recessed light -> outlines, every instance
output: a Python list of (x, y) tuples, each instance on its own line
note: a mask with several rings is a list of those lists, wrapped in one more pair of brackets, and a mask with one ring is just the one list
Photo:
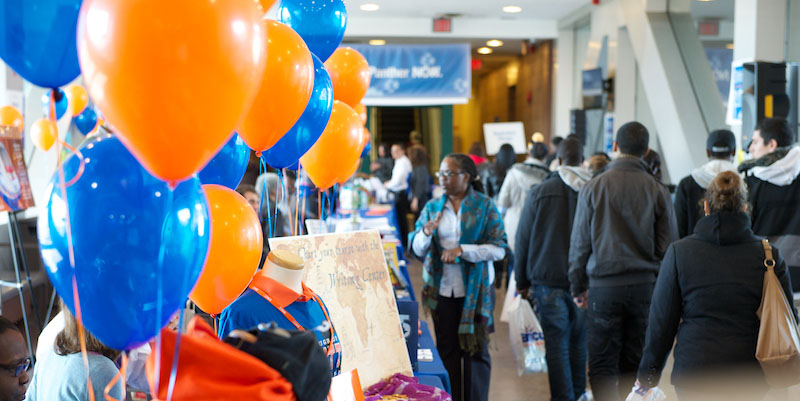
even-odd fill
[(522, 10), (522, 8), (518, 6), (505, 6), (502, 8), (503, 12), (510, 13), (520, 13)]
[(714, 0), (712, 0), (696, 0), (699, 2), (710, 2)]
[(372, 3), (365, 3), (360, 6), (360, 9), (363, 11), (375, 11), (379, 10), (380, 6), (378, 4)]
[(370, 40), (369, 43), (371, 45), (378, 46), (385, 45), (386, 43), (386, 41), (381, 39), (372, 39), (374, 40)]
[(480, 47), (482, 48), (478, 48), (477, 51), (480, 54), (485, 54), (483, 55), (490, 54), (494, 51), (491, 48), (487, 47)]
[(733, 43), (729, 43), (724, 46), (728, 49), (734, 50), (732, 49), (734, 49), (734, 45)]
[(494, 39), (496, 40), (490, 40), (486, 42), (486, 45), (492, 47), (498, 47), (503, 45), (504, 44), (503, 41)]

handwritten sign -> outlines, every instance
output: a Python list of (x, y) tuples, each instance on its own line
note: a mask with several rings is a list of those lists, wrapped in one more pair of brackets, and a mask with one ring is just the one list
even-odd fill
[(342, 347), (342, 372), (358, 369), (361, 382), (366, 388), (396, 373), (401, 373), (411, 376), (412, 371), (380, 237), (377, 230), (357, 232), (270, 238), (270, 248), (286, 250), (297, 254), (305, 260), (305, 284), (312, 289), (322, 298), (329, 310), (331, 319), (339, 335)]

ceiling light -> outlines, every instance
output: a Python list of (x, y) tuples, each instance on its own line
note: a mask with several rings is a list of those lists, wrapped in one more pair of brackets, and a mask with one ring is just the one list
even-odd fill
[(503, 45), (503, 41), (494, 39), (496, 40), (490, 40), (486, 42), (486, 45), (492, 47), (498, 47)]
[(375, 11), (379, 10), (380, 6), (378, 4), (370, 3), (365, 3), (360, 6), (360, 9), (363, 11)]
[(712, 0), (696, 0), (699, 2), (710, 2), (714, 0)]
[(381, 39), (372, 39), (374, 40), (370, 40), (369, 43), (371, 45), (378, 46), (385, 45), (386, 43), (386, 41)]
[(505, 6), (502, 8), (503, 12), (510, 13), (518, 13), (522, 11), (522, 8), (518, 6)]
[(479, 54), (483, 54), (485, 55), (490, 54), (494, 51), (491, 48), (487, 47), (480, 47), (482, 48), (478, 48), (477, 51)]
[(734, 45), (733, 43), (729, 43), (724, 46), (728, 49), (734, 50), (732, 49), (734, 49)]

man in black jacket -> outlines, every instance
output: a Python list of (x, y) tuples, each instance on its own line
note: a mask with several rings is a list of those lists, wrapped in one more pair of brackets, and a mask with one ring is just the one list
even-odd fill
[(643, 125), (637, 122), (629, 122), (618, 129), (614, 150), (619, 152), (619, 157), (608, 166), (608, 170), (587, 183), (579, 194), (569, 253), (569, 278), (575, 302), (581, 307), (588, 307), (587, 326), (589, 376), (595, 400), (600, 401), (624, 399), (635, 382), (635, 374), (641, 358), (648, 317), (649, 307), (657, 272), (668, 245), (677, 239), (677, 227), (668, 190), (654, 178), (641, 158), (648, 152), (649, 133)]
[(559, 166), (556, 173), (552, 174), (544, 181), (529, 190), (516, 234), (515, 269), (517, 288), (522, 293), (526, 293), (533, 286), (532, 294), (538, 305), (545, 342), (551, 397), (552, 401), (577, 401), (586, 390), (586, 352), (585, 311), (577, 308), (569, 292), (568, 259), (571, 232), (579, 191), (591, 177), (590, 173), (581, 167), (583, 148), (579, 140), (568, 137), (560, 143), (557, 151)]
[(754, 159), (740, 164), (739, 171), (746, 174), (745, 181), (748, 187), (753, 232), (757, 235), (767, 237), (774, 246), (782, 250), (791, 274), (794, 278), (792, 286), (794, 292), (800, 292), (800, 236), (800, 179), (800, 149), (795, 144), (796, 139), (795, 134), (786, 120), (779, 118), (763, 119), (754, 132), (753, 139), (748, 150)]
[(703, 216), (701, 203), (704, 197), (706, 189), (712, 180), (722, 171), (737, 171), (732, 161), (736, 153), (736, 141), (733, 133), (729, 130), (722, 129), (711, 132), (707, 139), (707, 155), (710, 161), (700, 167), (694, 169), (690, 175), (682, 179), (678, 185), (675, 194), (674, 205), (680, 239), (692, 234), (696, 224)]

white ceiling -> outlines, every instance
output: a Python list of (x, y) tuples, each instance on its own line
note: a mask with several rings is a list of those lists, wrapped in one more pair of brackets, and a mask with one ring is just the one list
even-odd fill
[[(591, 0), (348, 0), (347, 5), (348, 17), (353, 19), (375, 17), (393, 17), (407, 18), (428, 17), (432, 18), (446, 14), (458, 14), (467, 18), (496, 18), (519, 19), (541, 19), (556, 20), (585, 5), (590, 4)], [(360, 10), (360, 4), (372, 3), (380, 5), (380, 10), (369, 12)], [(522, 7), (522, 12), (512, 14), (503, 12), (502, 7), (511, 5)]]

